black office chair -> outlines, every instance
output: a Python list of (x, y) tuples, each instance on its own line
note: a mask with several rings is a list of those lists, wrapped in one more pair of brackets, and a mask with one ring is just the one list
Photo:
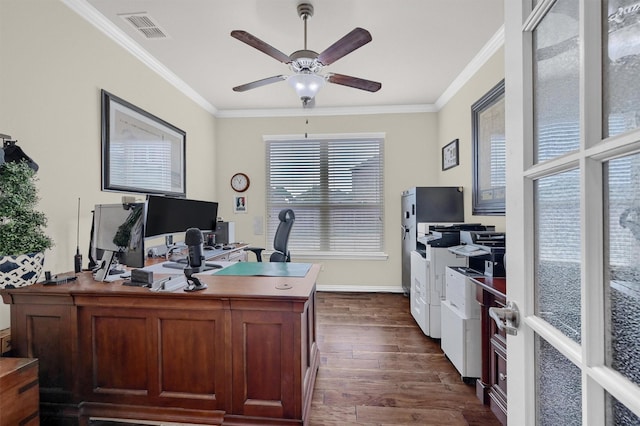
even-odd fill
[[(274, 250), (269, 259), (270, 262), (291, 262), (290, 255), (288, 248), (288, 242), (290, 233), (295, 220), (295, 215), (292, 209), (285, 209), (280, 211), (279, 216), (280, 222), (276, 231), (273, 244)], [(262, 252), (265, 248), (251, 247), (247, 247), (246, 250), (252, 251), (256, 256), (258, 262), (262, 262)]]

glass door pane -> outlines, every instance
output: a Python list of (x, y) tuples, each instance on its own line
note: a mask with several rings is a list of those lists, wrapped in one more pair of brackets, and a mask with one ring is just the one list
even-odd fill
[(534, 152), (536, 164), (578, 149), (579, 145), (579, 79), (580, 75), (579, 28), (578, 2), (574, 0), (558, 0), (538, 25), (533, 33), (534, 125)]
[(541, 317), (576, 342), (581, 342), (581, 293), (580, 268), (581, 264), (580, 203), (579, 170), (576, 169), (539, 179), (535, 183), (535, 227), (536, 247), (535, 314)]
[(607, 181), (607, 220), (606, 244), (608, 259), (606, 282), (607, 308), (606, 312), (607, 340), (607, 365), (620, 373), (639, 386), (640, 383), (640, 205), (640, 153), (608, 161), (605, 165), (605, 174)]
[(572, 363), (544, 339), (536, 334), (536, 370), (537, 394), (536, 413), (537, 424), (542, 426), (575, 425), (581, 424), (581, 402), (582, 394), (580, 369)]
[(640, 70), (640, 6), (636, 0), (607, 0), (605, 6), (603, 33), (603, 137), (608, 137), (638, 128), (640, 124), (640, 81), (638, 77)]
[(630, 410), (611, 395), (606, 393), (607, 406), (606, 407), (607, 412), (606, 415), (606, 426), (640, 426), (640, 419)]

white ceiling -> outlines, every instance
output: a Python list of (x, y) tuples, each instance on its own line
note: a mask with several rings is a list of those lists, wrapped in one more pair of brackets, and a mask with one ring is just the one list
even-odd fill
[[(232, 30), (244, 30), (287, 54), (304, 48), (304, 25), (295, 8), (301, 0), (64, 0), (67, 4), (157, 69), (160, 64), (160, 72), (214, 113), (231, 115), (249, 110), (302, 109), (301, 103), (292, 88), (284, 81), (239, 93), (232, 91), (232, 87), (271, 76), (290, 73), (288, 66), (229, 36)], [(374, 93), (334, 84), (326, 84), (316, 97), (315, 109), (420, 108), (433, 107), (484, 51), (489, 48), (501, 32), (503, 21), (503, 0), (305, 0), (315, 7), (314, 15), (308, 21), (307, 49), (321, 52), (356, 27), (366, 28), (374, 40), (326, 67), (324, 71), (349, 75), (382, 82), (382, 89)], [(162, 39), (147, 39), (119, 15), (145, 12), (169, 37)]]

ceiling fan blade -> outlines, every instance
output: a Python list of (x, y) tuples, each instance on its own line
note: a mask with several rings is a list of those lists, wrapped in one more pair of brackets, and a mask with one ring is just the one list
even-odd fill
[(328, 76), (327, 80), (331, 83), (347, 86), (371, 92), (376, 92), (382, 87), (381, 83), (373, 81), (341, 74), (330, 73)]
[(351, 52), (366, 44), (372, 40), (371, 34), (367, 30), (360, 28), (356, 28), (319, 54), (317, 59), (324, 65), (329, 65)]
[(245, 31), (241, 30), (234, 30), (231, 32), (231, 36), (268, 55), (281, 62), (286, 64), (291, 62), (289, 56), (272, 46), (261, 40), (249, 33)]
[(277, 75), (279, 76), (274, 76), (252, 82), (238, 86), (234, 87), (232, 91), (242, 92), (259, 87), (277, 82), (288, 79), (286, 75)]

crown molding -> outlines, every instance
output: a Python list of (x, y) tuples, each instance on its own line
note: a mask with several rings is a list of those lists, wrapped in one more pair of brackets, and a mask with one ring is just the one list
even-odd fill
[(480, 69), (504, 44), (504, 24), (500, 28), (463, 70), (437, 100), (435, 106), (438, 111), (444, 107), (455, 95)]
[(376, 106), (344, 107), (308, 108), (265, 109), (225, 110), (219, 110), (216, 116), (220, 118), (256, 118), (279, 117), (339, 116), (344, 115), (368, 115), (391, 114), (405, 114), (414, 113), (437, 112), (435, 105), (410, 105)]
[(163, 78), (186, 96), (211, 114), (216, 115), (218, 110), (186, 83), (151, 55), (121, 30), (108, 20), (86, 1), (82, 0), (61, 0), (64, 4), (83, 18), (151, 69)]

